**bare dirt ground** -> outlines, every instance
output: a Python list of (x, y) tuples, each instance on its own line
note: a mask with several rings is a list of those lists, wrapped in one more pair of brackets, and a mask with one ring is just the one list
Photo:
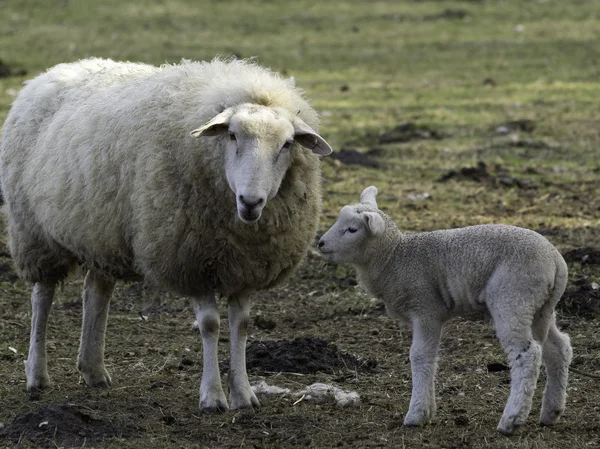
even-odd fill
[[(397, 326), (386, 315), (381, 305), (368, 299), (357, 286), (352, 271), (328, 265), (311, 256), (286, 287), (257, 295), (252, 314), (254, 322), (249, 340), (248, 364), (251, 381), (264, 380), (270, 385), (299, 390), (315, 382), (323, 382), (360, 393), (360, 406), (339, 408), (331, 401), (318, 404), (289, 395), (260, 395), (261, 410), (209, 415), (198, 412), (198, 392), (201, 369), (201, 342), (197, 330), (192, 330), (193, 315), (185, 300), (138, 284), (120, 285), (113, 301), (108, 330), (107, 366), (113, 377), (112, 390), (93, 390), (82, 385), (75, 367), (81, 303), (75, 299), (82, 281), (66, 284), (55, 305), (50, 325), (49, 368), (54, 387), (36, 400), (27, 398), (23, 368), (28, 337), (29, 289), (14, 278), (10, 268), (3, 264), (2, 302), (0, 315), (3, 339), (0, 357), (3, 368), (0, 446), (39, 447), (300, 447), (400, 447), (447, 448), (570, 447), (600, 448), (600, 412), (597, 380), (577, 374), (571, 376), (566, 414), (555, 428), (542, 428), (536, 423), (545, 376), (541, 374), (531, 418), (515, 437), (505, 438), (494, 431), (508, 395), (509, 374), (503, 354), (487, 323), (453, 320), (446, 327), (441, 350), (437, 386), (439, 413), (431, 426), (418, 429), (404, 429), (401, 424), (410, 397), (409, 332)], [(573, 366), (590, 373), (600, 372), (600, 320), (577, 316), (582, 304), (581, 286), (571, 285), (565, 299), (575, 298), (561, 310), (560, 326), (570, 334), (575, 352)], [(221, 343), (222, 373), (226, 375), (228, 354), (227, 321), (225, 315)], [(597, 265), (586, 263), (582, 269), (597, 269)]]

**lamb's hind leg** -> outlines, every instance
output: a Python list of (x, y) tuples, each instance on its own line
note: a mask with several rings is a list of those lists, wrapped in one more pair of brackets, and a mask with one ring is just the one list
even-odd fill
[(541, 364), (542, 349), (539, 343), (533, 338), (531, 326), (533, 318), (528, 316), (526, 312), (521, 312), (512, 308), (505, 310), (505, 305), (513, 302), (499, 301), (500, 308), (495, 309), (491, 307), (490, 312), (493, 318), (496, 332), (501, 344), (507, 355), (511, 370), (511, 392), (497, 429), (501, 434), (510, 435), (519, 427), (525, 423), (531, 409), (533, 396), (536, 386)]
[(218, 346), (220, 322), (220, 318), (214, 292), (206, 295), (192, 299), (192, 304), (196, 317), (197, 322), (201, 333), (203, 345), (203, 371), (200, 392), (200, 410), (207, 412), (223, 412), (229, 409), (225, 395), (222, 387), (218, 362)]
[(231, 355), (228, 380), (231, 405), (232, 409), (259, 407), (260, 404), (255, 394), (252, 390), (249, 383), (246, 368), (246, 353), (247, 331), (249, 323), (249, 301), (247, 297), (233, 297), (229, 299), (229, 308), (228, 312), (230, 331)]
[(31, 299), (32, 307), (32, 315), (30, 341), (28, 358), (25, 364), (25, 368), (27, 380), (27, 390), (32, 394), (48, 387), (50, 383), (47, 371), (46, 344), (46, 333), (48, 318), (50, 313), (55, 291), (55, 282), (37, 282), (34, 286)]
[(547, 383), (544, 393), (540, 419), (540, 424), (550, 426), (556, 423), (564, 411), (565, 407), (568, 378), (568, 368), (572, 359), (572, 349), (568, 335), (559, 331), (555, 322), (555, 317), (553, 313), (551, 320), (546, 341), (543, 346), (543, 361), (545, 366), (547, 377)]
[(90, 269), (85, 277), (83, 297), (83, 312), (82, 329), (78, 359), (78, 369), (86, 384), (91, 387), (101, 387), (106, 388), (111, 386), (111, 378), (104, 365), (105, 334), (111, 296), (114, 288), (115, 282)]

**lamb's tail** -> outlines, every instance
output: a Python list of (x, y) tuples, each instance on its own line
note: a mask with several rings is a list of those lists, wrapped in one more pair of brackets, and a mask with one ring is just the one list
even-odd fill
[(553, 310), (563, 295), (565, 291), (567, 285), (568, 279), (568, 268), (566, 263), (564, 259), (560, 253), (556, 249), (556, 255), (555, 259), (556, 269), (555, 274), (554, 285), (549, 298), (547, 305)]

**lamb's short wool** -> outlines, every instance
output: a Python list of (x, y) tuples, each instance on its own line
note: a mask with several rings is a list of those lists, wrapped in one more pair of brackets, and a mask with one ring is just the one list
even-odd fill
[(328, 261), (351, 263), (356, 267), (361, 284), (368, 293), (382, 300), (391, 316), (409, 324), (413, 332), (413, 342), (410, 351), (413, 389), (408, 412), (403, 423), (408, 426), (427, 424), (436, 412), (434, 383), (437, 355), (443, 323), (453, 316), (485, 312), (491, 316), (497, 336), (509, 360), (511, 371), (511, 392), (498, 428), (501, 433), (510, 434), (526, 420), (532, 405), (532, 400), (542, 360), (546, 368), (547, 380), (541, 411), (541, 424), (553, 425), (564, 411), (569, 367), (572, 357), (572, 350), (568, 336), (557, 329), (554, 309), (564, 291), (567, 281), (567, 265), (558, 250), (544, 237), (530, 230), (506, 225), (484, 225), (415, 234), (402, 234), (390, 218), (378, 209), (376, 201), (377, 189), (371, 185), (362, 192), (360, 203), (342, 208), (337, 223), (319, 239), (319, 249)]
[(231, 334), (230, 397), (232, 408), (258, 406), (258, 402), (248, 383), (245, 365), (245, 347), (249, 317), (248, 295), (258, 290), (269, 288), (286, 279), (302, 259), (316, 231), (321, 204), (319, 155), (328, 155), (332, 150), (318, 133), (318, 116), (292, 81), (249, 61), (217, 59), (211, 62), (188, 62), (160, 67), (98, 59), (90, 59), (56, 66), (26, 84), (13, 105), (4, 124), (0, 148), (0, 179), (6, 205), (10, 249), (20, 277), (34, 283), (31, 342), (26, 368), (28, 390), (36, 390), (48, 386), (45, 341), (46, 325), (57, 282), (63, 281), (75, 265), (83, 265), (89, 270), (85, 282), (83, 327), (77, 366), (88, 386), (108, 386), (112, 382), (103, 364), (104, 337), (109, 301), (116, 279), (146, 279), (179, 294), (190, 295), (203, 338), (204, 364), (200, 402), (202, 410), (226, 410), (228, 406), (220, 381), (217, 354), (219, 327), (216, 292), (228, 298)]

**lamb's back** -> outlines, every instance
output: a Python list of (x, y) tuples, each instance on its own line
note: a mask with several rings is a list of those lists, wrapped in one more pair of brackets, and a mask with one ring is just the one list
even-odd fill
[(553, 286), (557, 260), (561, 257), (556, 249), (546, 238), (531, 230), (507, 225), (480, 225), (461, 228), (429, 232), (405, 236), (402, 253), (404, 259), (409, 258), (414, 263), (400, 262), (408, 269), (404, 271), (407, 284), (416, 286), (417, 290), (441, 298), (447, 308), (457, 313), (466, 313), (484, 308), (486, 299), (485, 293), (489, 283), (493, 276), (505, 278), (516, 282), (520, 279), (534, 280), (535, 285)]

